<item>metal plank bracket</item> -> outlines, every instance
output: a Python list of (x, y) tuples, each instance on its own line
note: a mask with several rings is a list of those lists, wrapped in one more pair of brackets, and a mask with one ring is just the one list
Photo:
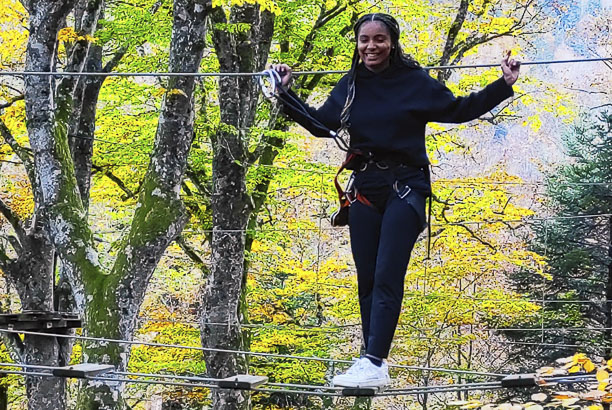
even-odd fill
[(250, 375), (236, 375), (218, 381), (218, 385), (220, 388), (237, 389), (246, 390), (250, 390), (268, 382), (268, 377), (264, 376)]
[(343, 396), (374, 396), (378, 393), (382, 391), (383, 389), (379, 387), (346, 387), (341, 390)]
[(517, 374), (515, 375), (509, 375), (505, 377), (501, 380), (502, 387), (510, 388), (519, 387), (530, 387), (537, 386), (537, 378), (535, 374)]
[(55, 369), (52, 370), (52, 374), (57, 377), (80, 378), (95, 377), (109, 372), (113, 372), (116, 368), (112, 365), (108, 365), (89, 363), (79, 364), (71, 366), (67, 366)]

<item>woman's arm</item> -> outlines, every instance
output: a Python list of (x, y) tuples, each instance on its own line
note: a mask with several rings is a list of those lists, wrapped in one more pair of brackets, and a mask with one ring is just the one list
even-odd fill
[(455, 97), (449, 89), (442, 84), (428, 76), (431, 80), (428, 85), (430, 89), (428, 109), (426, 113), (426, 121), (457, 123), (470, 121), (479, 117), (492, 109), (497, 105), (507, 98), (513, 95), (512, 85), (516, 82), (519, 74), (520, 63), (514, 60), (509, 60), (510, 52), (503, 59), (501, 65), (503, 76), (487, 86), (481, 91), (472, 93), (468, 96), (464, 97)]
[[(277, 64), (270, 67), (278, 72), (281, 78), (281, 86), (277, 91), (277, 96), (283, 104), (283, 111), (296, 122), (304, 127), (312, 134), (317, 137), (330, 137), (329, 130), (335, 131), (339, 126), (339, 118), (340, 112), (338, 90), (340, 83), (336, 86), (324, 104), (319, 108), (314, 108), (305, 103), (289, 88), (292, 75), (292, 70), (287, 64)], [(312, 117), (316, 120), (312, 122)]]

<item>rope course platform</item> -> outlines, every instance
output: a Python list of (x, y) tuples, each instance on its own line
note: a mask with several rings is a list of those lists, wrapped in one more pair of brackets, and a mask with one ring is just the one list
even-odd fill
[(82, 322), (78, 315), (64, 312), (44, 311), (25, 311), (20, 313), (6, 314), (0, 314), (0, 329), (15, 330), (34, 330), (57, 329), (68, 329), (79, 328), (82, 326)]
[[(267, 377), (247, 374), (236, 375), (221, 379), (203, 377), (166, 374), (153, 374), (115, 371), (112, 365), (84, 364), (62, 367), (5, 363), (0, 363), (0, 374), (12, 374), (28, 376), (74, 378), (102, 382), (116, 382), (166, 385), (180, 387), (222, 389), (245, 390), (262, 393), (278, 393), (344, 397), (397, 396), (448, 393), (478, 390), (488, 390), (537, 387), (548, 382), (561, 383), (574, 383), (578, 381), (594, 381), (595, 376), (583, 375), (570, 377), (540, 378), (533, 374), (525, 374), (509, 375), (496, 382), (454, 384), (404, 387), (402, 388), (348, 387), (321, 385), (274, 383), (269, 382)], [(18, 369), (24, 370), (6, 370), (5, 368)]]

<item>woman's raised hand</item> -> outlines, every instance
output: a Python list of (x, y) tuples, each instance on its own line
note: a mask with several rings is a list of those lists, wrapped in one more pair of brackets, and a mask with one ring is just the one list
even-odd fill
[(280, 75), (281, 79), (281, 83), (284, 87), (288, 87), (292, 77), (292, 69), (286, 64), (281, 64), (275, 64), (271, 65), (271, 68), (276, 71)]
[(503, 73), (503, 77), (508, 86), (512, 86), (517, 80), (519, 75), (520, 67), (521, 62), (513, 59), (510, 59), (511, 51), (508, 51), (506, 55), (501, 62), (501, 68)]

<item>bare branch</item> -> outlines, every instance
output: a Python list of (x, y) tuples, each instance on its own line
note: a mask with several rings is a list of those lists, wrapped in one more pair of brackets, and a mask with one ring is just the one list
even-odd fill
[(115, 175), (107, 168), (103, 168), (103, 167), (92, 164), (92, 168), (96, 171), (100, 173), (108, 178), (116, 184), (127, 196), (122, 197), (122, 201), (127, 199), (132, 198), (139, 192), (134, 192), (130, 190), (120, 178)]
[(458, 226), (459, 226), (466, 230), (471, 236), (482, 244), (490, 248), (492, 251), (497, 252), (497, 250), (493, 245), (481, 238), (473, 231), (467, 226), (462, 224), (458, 224)]
[(180, 235), (176, 240), (176, 241), (180, 248), (184, 251), (185, 255), (189, 257), (204, 274), (204, 277), (207, 277), (210, 270), (205, 262), (201, 259), (197, 253), (185, 240), (184, 236)]
[(609, 93), (610, 92), (593, 90), (588, 90), (577, 88), (566, 87), (564, 88), (568, 90), (575, 91), (590, 94), (601, 94), (608, 95)]
[(3, 104), (0, 104), (0, 110), (3, 109), (7, 108), (11, 106), (16, 102), (19, 101), (24, 100), (24, 95), (22, 94), (20, 95), (18, 95), (10, 99), (10, 100)]
[(0, 118), (0, 134), (4, 140), (11, 148), (24, 164), (28, 170), (33, 170), (32, 155), (30, 149), (21, 146), (16, 140), (4, 122)]
[(26, 237), (26, 233), (21, 224), (20, 220), (2, 199), (0, 197), (0, 212), (11, 225), (13, 228), (19, 239), (23, 241)]

